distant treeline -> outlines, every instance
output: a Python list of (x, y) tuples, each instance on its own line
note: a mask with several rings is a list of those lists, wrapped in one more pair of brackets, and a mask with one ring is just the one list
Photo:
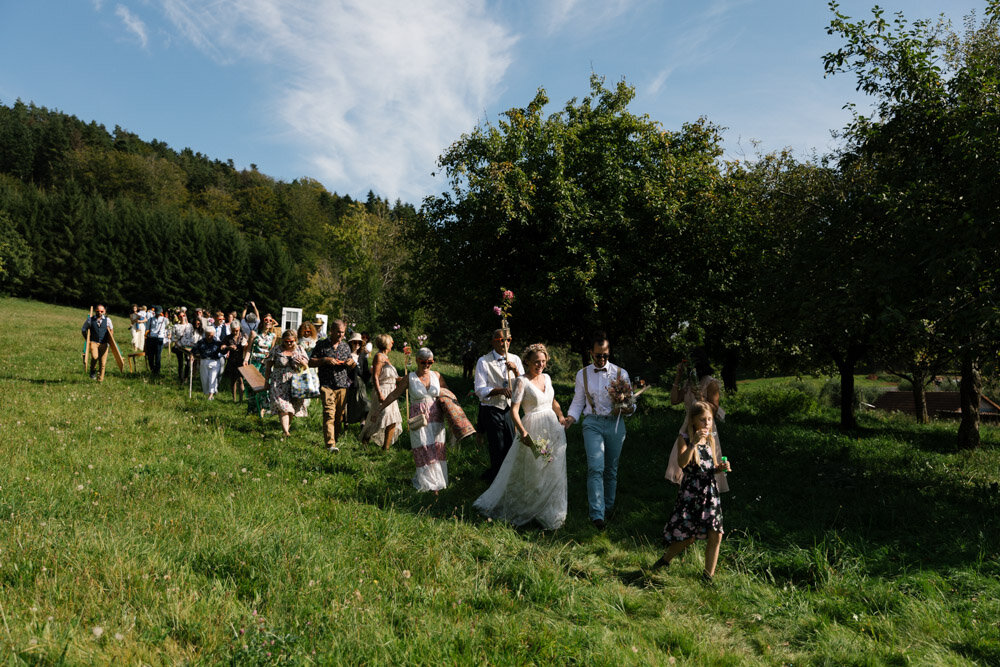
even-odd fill
[(117, 126), (112, 133), (95, 122), (86, 123), (73, 116), (19, 101), (0, 108), (0, 291), (70, 305), (85, 305), (99, 299), (115, 310), (133, 303), (194, 304), (231, 309), (252, 298), (262, 309), (276, 310), (283, 306), (304, 307), (306, 311), (345, 314), (365, 326), (376, 327), (397, 316), (401, 305), (392, 302), (390, 288), (405, 279), (407, 252), (400, 246), (407, 227), (419, 218), (413, 206), (398, 201), (392, 205), (370, 193), (364, 203), (331, 192), (307, 177), (286, 184), (255, 170), (236, 170), (231, 159), (224, 162), (186, 148), (178, 152), (159, 140), (145, 141)]

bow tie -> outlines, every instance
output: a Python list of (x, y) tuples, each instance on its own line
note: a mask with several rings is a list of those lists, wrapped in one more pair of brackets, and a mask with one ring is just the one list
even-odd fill
[(595, 373), (607, 372), (607, 367), (597, 368), (596, 367), (593, 369)]

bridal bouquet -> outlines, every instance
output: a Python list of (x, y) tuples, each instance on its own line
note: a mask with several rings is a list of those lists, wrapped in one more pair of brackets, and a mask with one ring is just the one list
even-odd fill
[(554, 456), (551, 446), (551, 441), (545, 438), (532, 439), (530, 436), (526, 436), (523, 440), (526, 445), (530, 448), (535, 458), (544, 458), (546, 463), (553, 462)]
[(613, 409), (618, 411), (627, 410), (635, 406), (635, 400), (636, 396), (630, 383), (626, 380), (622, 378), (618, 378), (611, 381), (606, 389), (612, 402)]

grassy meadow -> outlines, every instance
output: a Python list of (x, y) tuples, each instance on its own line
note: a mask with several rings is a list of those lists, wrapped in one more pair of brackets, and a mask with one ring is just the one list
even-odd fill
[[(355, 426), (334, 456), (321, 447), (319, 406), (292, 425), (293, 437), (281, 442), (276, 418), (253, 419), (223, 391), (213, 403), (178, 386), (173, 355), (164, 354), (164, 378), (120, 374), (109, 355), (108, 378), (98, 385), (83, 372), (80, 330), (86, 312), (22, 300), (0, 299), (0, 659), (6, 664), (272, 664), (437, 664), (1000, 665), (1000, 429), (983, 426), (984, 446), (975, 452), (955, 452), (955, 422), (918, 425), (909, 417), (862, 414), (857, 432), (839, 433), (836, 413), (791, 381), (752, 383), (723, 399), (729, 415), (719, 432), (734, 469), (723, 505), (727, 533), (714, 586), (699, 584), (704, 545), (688, 551), (665, 572), (650, 573), (676, 491), (663, 478), (667, 454), (681, 417), (661, 389), (648, 392), (630, 426), (620, 466), (618, 510), (604, 533), (595, 531), (587, 518), (584, 456), (579, 426), (569, 431), (569, 519), (561, 530), (519, 529), (481, 519), (470, 505), (485, 488), (478, 476), (489, 461), (484, 448), (468, 441), (449, 450), (450, 487), (437, 496), (414, 493), (406, 434), (390, 453), (357, 444)], [(470, 390), (456, 365), (437, 364), (459, 396)], [(124, 318), (117, 316), (123, 353), (129, 347)], [(556, 395), (567, 406), (573, 388), (563, 382)]]

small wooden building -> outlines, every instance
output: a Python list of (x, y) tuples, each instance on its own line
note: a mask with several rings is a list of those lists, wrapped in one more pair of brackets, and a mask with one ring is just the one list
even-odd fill
[[(957, 418), (961, 416), (960, 392), (931, 391), (925, 393), (928, 415), (937, 418)], [(877, 409), (890, 412), (903, 412), (911, 415), (915, 414), (915, 403), (912, 391), (887, 391), (879, 396), (873, 405)], [(981, 395), (979, 410), (981, 420), (1000, 421), (1000, 406), (986, 395)]]

